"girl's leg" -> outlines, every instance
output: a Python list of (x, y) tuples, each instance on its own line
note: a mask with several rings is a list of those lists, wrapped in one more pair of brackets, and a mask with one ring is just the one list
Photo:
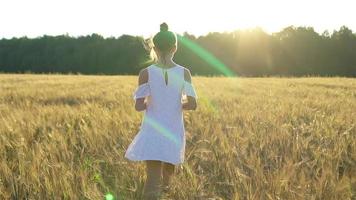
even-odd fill
[(175, 166), (172, 164), (164, 162), (162, 162), (162, 167), (163, 183), (163, 188), (167, 189), (168, 185), (169, 186), (171, 178), (174, 173), (175, 169)]
[(162, 163), (161, 161), (151, 160), (147, 160), (146, 163), (146, 169), (147, 179), (144, 188), (144, 195), (143, 195), (145, 200), (149, 200), (154, 199), (154, 200), (158, 199), (160, 191), (160, 185), (161, 173), (162, 169), (161, 167)]

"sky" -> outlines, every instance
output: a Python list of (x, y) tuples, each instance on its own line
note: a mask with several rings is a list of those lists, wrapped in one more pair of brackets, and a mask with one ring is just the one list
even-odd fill
[(74, 37), (96, 33), (106, 37), (118, 37), (123, 34), (150, 37), (159, 31), (159, 25), (165, 21), (169, 26), (171, 31), (178, 33), (188, 32), (197, 36), (206, 34), (210, 32), (221, 32), (260, 27), (268, 33), (277, 32), (290, 25), (299, 26), (312, 26), (318, 32), (338, 30), (344, 24), (356, 32), (356, 12), (353, 12), (356, 7), (356, 1), (348, 0), (257, 0), (181, 0), (174, 1), (166, 0), (131, 0), (127, 1), (115, 0), (0, 0), (0, 38), (9, 38), (26, 36), (32, 38), (45, 35), (58, 35), (67, 34)]

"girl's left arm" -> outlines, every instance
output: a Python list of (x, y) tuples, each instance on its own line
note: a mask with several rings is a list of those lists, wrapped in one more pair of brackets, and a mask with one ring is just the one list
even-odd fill
[[(145, 100), (146, 97), (140, 97), (142, 98), (137, 98), (135, 102), (135, 110), (138, 111), (142, 111), (146, 109), (147, 108), (147, 104)], [(144, 84), (147, 84), (148, 80), (148, 73), (146, 68), (144, 69), (143, 69), (139, 72), (138, 85), (139, 87)]]

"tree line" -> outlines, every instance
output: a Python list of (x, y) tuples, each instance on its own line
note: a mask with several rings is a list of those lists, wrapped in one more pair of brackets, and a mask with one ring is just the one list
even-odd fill
[[(197, 37), (186, 32), (180, 36), (184, 41), (178, 39), (178, 48), (174, 60), (178, 63), (189, 68), (192, 74), (199, 75), (225, 75), (223, 67), (227, 68), (238, 76), (319, 76), (343, 76), (356, 77), (356, 34), (346, 26), (342, 26), (339, 30), (334, 30), (332, 34), (325, 30), (322, 34), (317, 33), (312, 27), (299, 27), (289, 26), (278, 32), (269, 34), (258, 28), (228, 32), (211, 32), (205, 35)], [(139, 70), (152, 63), (149, 50), (144, 45), (147, 38), (139, 36), (123, 35), (116, 37), (105, 38), (98, 34), (92, 34), (86, 36), (72, 37), (67, 35), (53, 36), (46, 35), (35, 38), (29, 38), (25, 37), (0, 40), (0, 72), (17, 73), (70, 73), (93, 74), (118, 74), (137, 75)], [(199, 47), (203, 53), (199, 54), (194, 47)], [(216, 62), (224, 64), (216, 67)], [(186, 41), (196, 46), (187, 45)], [(217, 62), (212, 61), (212, 56)]]

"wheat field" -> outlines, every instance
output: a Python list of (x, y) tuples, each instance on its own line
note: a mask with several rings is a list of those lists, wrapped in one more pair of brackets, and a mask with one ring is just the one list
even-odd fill
[[(252, 199), (346, 199), (356, 199), (356, 79), (346, 78), (320, 78), (316, 77), (294, 78), (251, 78), (201, 77), (197, 76), (192, 79), (198, 95), (198, 107), (196, 111), (184, 111), (184, 119), (186, 130), (186, 142), (185, 163), (177, 167), (169, 192), (162, 195), (162, 199), (188, 200), (193, 199)], [(145, 178), (145, 166), (143, 162), (132, 162), (124, 158), (125, 150), (138, 131), (144, 113), (135, 111), (132, 95), (137, 85), (137, 76), (109, 76), (8, 74), (0, 74), (0, 199), (104, 199), (109, 193), (116, 199), (141, 199)]]

